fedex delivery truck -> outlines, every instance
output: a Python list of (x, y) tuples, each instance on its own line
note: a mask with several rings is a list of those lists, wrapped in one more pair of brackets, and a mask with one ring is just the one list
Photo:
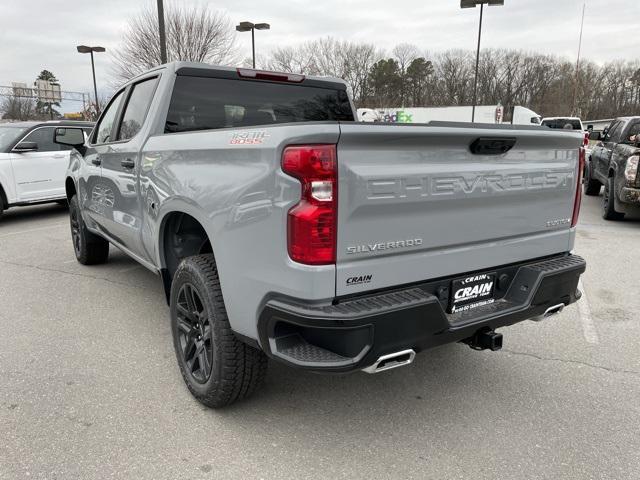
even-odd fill
[[(409, 123), (426, 123), (433, 121), (471, 122), (472, 116), (472, 106), (453, 106), (451, 107), (427, 107), (405, 108), (361, 108), (357, 110), (358, 120), (362, 122)], [(540, 125), (541, 117), (536, 112), (521, 106), (516, 106), (511, 109), (509, 119), (505, 121), (505, 110), (503, 106), (499, 105), (476, 106), (475, 113), (475, 123), (508, 123), (522, 125)]]

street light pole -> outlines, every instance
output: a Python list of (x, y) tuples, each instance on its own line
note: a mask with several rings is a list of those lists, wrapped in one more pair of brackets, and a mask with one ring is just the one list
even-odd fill
[(161, 63), (163, 64), (167, 63), (166, 39), (164, 15), (163, 0), (157, 0), (158, 20), (159, 33), (160, 45), (160, 49)]
[(97, 88), (95, 71), (94, 56), (94, 52), (105, 52), (105, 47), (96, 46), (92, 47), (84, 45), (80, 45), (76, 47), (79, 53), (90, 53), (91, 57), (92, 75), (93, 79), (94, 91), (96, 114), (99, 118), (100, 112), (99, 103), (97, 93)]
[(504, 0), (460, 0), (461, 4), (461, 8), (475, 8), (479, 3), (480, 7), (480, 16), (478, 32), (477, 50), (476, 55), (475, 70), (473, 91), (472, 114), (471, 123), (475, 122), (475, 113), (477, 101), (477, 91), (479, 67), (479, 60), (481, 44), (481, 40), (483, 16), (483, 8), (485, 3), (492, 6), (504, 5)]
[(255, 70), (255, 30), (270, 30), (270, 25), (266, 23), (254, 23), (246, 21), (241, 22), (235, 27), (237, 32), (246, 32), (251, 31), (252, 39), (252, 65)]
[(472, 116), (472, 123), (476, 122), (475, 121), (475, 112), (477, 101), (477, 89), (479, 66), (479, 61), (481, 42), (482, 25), (483, 15), (483, 10), (484, 4), (480, 4), (480, 16), (478, 34), (477, 50), (476, 57), (475, 69), (474, 82), (473, 93)]
[(251, 29), (252, 43), (252, 67), (254, 70), (256, 66), (255, 64), (255, 27)]
[(94, 94), (97, 116), (99, 116), (99, 104), (97, 94), (97, 88), (95, 70), (94, 57), (93, 50), (91, 50), (90, 55), (91, 55), (91, 59), (92, 73), (94, 90)]

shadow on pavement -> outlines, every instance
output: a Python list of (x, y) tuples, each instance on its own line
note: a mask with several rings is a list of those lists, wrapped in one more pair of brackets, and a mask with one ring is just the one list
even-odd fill
[(0, 217), (0, 231), (4, 226), (13, 225), (27, 224), (30, 222), (49, 219), (56, 220), (65, 219), (68, 215), (68, 207), (60, 205), (56, 203), (50, 203), (35, 206), (23, 207), (13, 207), (4, 211)]

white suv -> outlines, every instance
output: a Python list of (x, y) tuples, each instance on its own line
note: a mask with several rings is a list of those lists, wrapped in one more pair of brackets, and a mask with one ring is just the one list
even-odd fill
[(9, 207), (65, 200), (65, 174), (68, 164), (70, 147), (54, 143), (54, 133), (56, 128), (68, 126), (81, 127), (88, 135), (94, 126), (92, 122), (62, 121), (52, 121), (48, 122), (21, 122), (0, 124), (0, 214)]

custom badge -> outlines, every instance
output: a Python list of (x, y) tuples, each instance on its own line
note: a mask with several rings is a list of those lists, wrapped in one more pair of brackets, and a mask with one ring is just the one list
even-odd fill
[(231, 145), (255, 145), (262, 144), (266, 138), (270, 136), (264, 131), (249, 131), (247, 132), (237, 132), (232, 134), (229, 143)]

